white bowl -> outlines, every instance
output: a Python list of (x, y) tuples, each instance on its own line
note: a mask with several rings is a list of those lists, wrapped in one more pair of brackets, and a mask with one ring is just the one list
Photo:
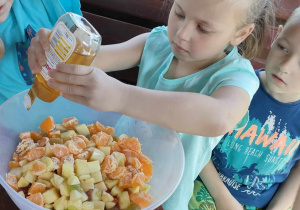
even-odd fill
[(182, 145), (177, 133), (166, 128), (124, 116), (117, 113), (109, 112), (100, 112), (84, 106), (69, 101), (61, 97), (50, 103), (44, 103), (37, 98), (30, 111), (26, 110), (23, 105), (23, 99), (28, 90), (26, 90), (12, 97), (0, 106), (0, 182), (16, 205), (22, 210), (34, 210), (45, 209), (38, 206), (21, 196), (11, 188), (8, 185), (4, 179), (9, 170), (8, 162), (12, 160), (12, 156), (20, 140), (18, 136), (20, 132), (27, 131), (38, 130), (39, 124), (48, 116), (53, 116), (56, 122), (60, 123), (63, 118), (67, 117), (74, 116), (82, 123), (89, 124), (98, 121), (106, 126), (110, 126), (115, 127), (116, 135), (125, 134), (129, 136), (134, 136), (138, 138), (142, 145), (142, 152), (153, 160), (153, 176), (150, 182), (151, 188), (149, 192), (153, 198), (152, 203), (145, 209), (152, 210), (158, 207), (170, 197), (177, 187), (182, 177), (184, 166), (184, 154)]

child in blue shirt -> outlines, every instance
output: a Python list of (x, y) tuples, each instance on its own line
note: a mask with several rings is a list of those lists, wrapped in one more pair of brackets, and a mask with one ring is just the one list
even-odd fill
[[(187, 0), (175, 0), (169, 15), (168, 27), (156, 27), (149, 33), (140, 35), (124, 43), (102, 47), (95, 59), (92, 67), (73, 65), (59, 64), (55, 70), (50, 70), (49, 75), (60, 83), (53, 81), (47, 81), (50, 86), (61, 91), (63, 96), (68, 99), (103, 111), (115, 111), (136, 118), (161, 125), (169, 128), (178, 131), (185, 151), (185, 168), (181, 182), (174, 193), (163, 206), (167, 210), (184, 210), (188, 208), (188, 202), (192, 196), (194, 180), (210, 159), (211, 151), (219, 141), (224, 133), (234, 127), (239, 128), (245, 125), (248, 119), (247, 110), (251, 99), (258, 87), (258, 80), (249, 61), (238, 53), (238, 45), (246, 40), (241, 49), (246, 57), (254, 55), (253, 51), (261, 44), (260, 36), (253, 40), (256, 35), (263, 32), (263, 27), (272, 1), (263, 0), (255, 1), (244, 0), (240, 1), (199, 0), (195, 1)], [(30, 67), (34, 73), (39, 72), (44, 63), (40, 57), (42, 51), (50, 48), (47, 39), (49, 31), (44, 29), (39, 32), (39, 37), (32, 40), (29, 58)], [(126, 69), (138, 65), (140, 68), (137, 87), (124, 84), (108, 76), (104, 72)], [(256, 25), (259, 20), (260, 24)]]
[[(246, 126), (238, 130), (233, 130), (224, 136), (213, 152), (211, 161), (200, 173), (201, 180), (195, 181), (194, 195), (190, 202), (189, 209), (198, 210), (203, 205), (211, 206), (211, 209), (242, 209), (241, 205), (234, 207), (234, 203), (243, 204), (245, 209), (276, 209), (285, 210), (290, 209), (294, 202), (300, 185), (300, 168), (299, 164), (300, 154), (300, 85), (299, 81), (300, 77), (300, 7), (293, 12), (283, 28), (279, 27), (277, 38), (272, 45), (266, 61), (265, 69), (256, 70), (256, 74), (260, 81), (260, 87), (254, 96), (249, 108), (249, 121)], [(202, 195), (208, 195), (207, 189), (214, 200), (209, 201)]]
[(2, 60), (0, 60), (0, 105), (7, 99), (13, 95), (31, 87), (33, 77), (27, 62), (27, 51), (32, 37), (39, 28), (43, 27), (52, 28), (58, 18), (66, 12), (73, 12), (81, 15), (79, 0), (29, 0), (8, 0), (1, 6), (0, 15), (0, 39), (3, 39), (4, 46), (0, 47), (0, 54), (5, 50)]

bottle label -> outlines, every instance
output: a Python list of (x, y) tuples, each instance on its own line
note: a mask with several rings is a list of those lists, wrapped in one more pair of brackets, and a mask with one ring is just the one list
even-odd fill
[(67, 61), (73, 52), (75, 48), (76, 44), (76, 39), (75, 37), (66, 26), (63, 22), (58, 22), (52, 31), (50, 37), (50, 48), (47, 52), (46, 50), (47, 65), (43, 67), (42, 68), (41, 74), (47, 82), (50, 78), (48, 74), (48, 70), (55, 69), (58, 63)]

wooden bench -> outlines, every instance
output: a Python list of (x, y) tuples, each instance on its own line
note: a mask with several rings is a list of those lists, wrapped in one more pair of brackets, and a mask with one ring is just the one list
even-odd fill
[[(103, 40), (103, 44), (112, 44), (122, 42), (142, 33), (148, 32), (153, 28), (157, 26), (166, 25), (170, 7), (172, 0), (81, 0), (83, 15), (92, 23), (102, 36)], [(300, 0), (282, 0), (277, 7), (277, 11), (276, 13), (277, 21), (283, 25), (293, 10), (300, 5)], [(274, 31), (277, 29), (272, 29), (266, 33), (270, 34), (265, 41), (265, 45), (262, 54), (258, 57), (252, 60), (252, 63), (255, 69), (263, 68), (273, 39), (275, 34)], [(112, 76), (124, 82), (131, 84), (136, 84), (138, 69), (134, 68), (130, 70), (108, 73)]]

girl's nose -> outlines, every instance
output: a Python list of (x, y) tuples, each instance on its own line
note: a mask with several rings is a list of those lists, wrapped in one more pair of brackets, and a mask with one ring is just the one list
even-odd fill
[(295, 69), (297, 65), (297, 63), (296, 59), (292, 56), (286, 56), (282, 62), (281, 62), (280, 66), (280, 70), (282, 73), (289, 74), (294, 70), (292, 69)]
[(189, 23), (185, 21), (180, 27), (177, 33), (178, 38), (184, 41), (189, 41), (191, 36), (192, 28), (190, 23), (189, 25)]

